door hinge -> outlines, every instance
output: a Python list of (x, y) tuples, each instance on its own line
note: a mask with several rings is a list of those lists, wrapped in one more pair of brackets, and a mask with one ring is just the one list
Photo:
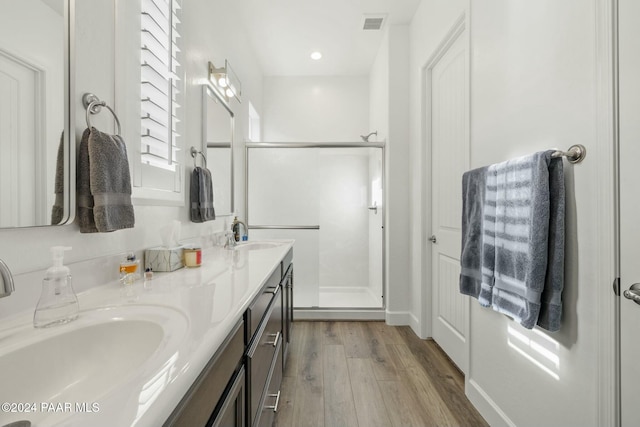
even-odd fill
[(618, 277), (614, 279), (613, 284), (613, 289), (614, 293), (616, 296), (620, 296), (620, 278)]

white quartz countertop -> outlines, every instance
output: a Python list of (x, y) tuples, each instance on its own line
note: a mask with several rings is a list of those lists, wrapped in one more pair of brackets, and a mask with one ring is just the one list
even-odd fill
[[(139, 281), (126, 287), (116, 282), (97, 287), (78, 295), (81, 312), (78, 320), (48, 329), (61, 331), (65, 328), (78, 328), (97, 311), (113, 310), (118, 313), (129, 308), (153, 306), (154, 310), (166, 310), (181, 319), (155, 351), (151, 361), (122, 374), (122, 378), (114, 379), (114, 386), (91, 396), (79, 396), (80, 401), (60, 402), (68, 406), (48, 407), (52, 413), (46, 414), (42, 404), (57, 403), (54, 397), (51, 402), (31, 402), (37, 405), (37, 411), (29, 413), (0, 412), (0, 426), (16, 420), (32, 420), (33, 427), (48, 426), (74, 426), (111, 427), (118, 426), (161, 427), (228, 335), (240, 320), (251, 302), (293, 245), (293, 240), (280, 240), (278, 245), (257, 250), (212, 248), (203, 250), (202, 266), (198, 268), (185, 268), (169, 273), (155, 273), (151, 281)], [(29, 330), (25, 325), (30, 324), (33, 311), (15, 317), (8, 326), (0, 331), (0, 344), (4, 333), (12, 328)], [(46, 353), (42, 358), (42, 363), (47, 364), (55, 371), (58, 360), (47, 360)], [(85, 404), (79, 411), (76, 403)]]

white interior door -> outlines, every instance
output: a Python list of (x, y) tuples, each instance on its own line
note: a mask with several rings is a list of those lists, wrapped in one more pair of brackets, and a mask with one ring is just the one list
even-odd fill
[[(621, 290), (627, 293), (620, 300), (621, 356), (621, 393), (622, 427), (638, 426), (637, 400), (640, 383), (640, 306), (627, 297), (634, 297), (629, 292), (634, 283), (640, 283), (640, 227), (638, 220), (640, 209), (640, 192), (637, 187), (640, 180), (640, 169), (637, 164), (640, 159), (640, 28), (638, 24), (640, 17), (640, 3), (636, 0), (619, 0), (619, 55), (620, 89), (619, 93), (620, 107), (620, 198)], [(636, 293), (640, 297), (640, 289)]]
[(41, 210), (34, 189), (38, 183), (36, 179), (40, 172), (36, 170), (37, 141), (36, 137), (38, 128), (36, 97), (37, 73), (21, 61), (0, 52), (0, 200), (4, 200), (0, 207), (0, 225), (8, 227), (12, 227), (36, 224), (42, 224)]
[(432, 312), (433, 338), (464, 373), (468, 364), (468, 318), (469, 304), (468, 297), (459, 293), (459, 283), (461, 243), (461, 213), (462, 207), (461, 178), (469, 163), (469, 99), (468, 48), (466, 32), (462, 32), (432, 65), (430, 84), (431, 101), (432, 201)]

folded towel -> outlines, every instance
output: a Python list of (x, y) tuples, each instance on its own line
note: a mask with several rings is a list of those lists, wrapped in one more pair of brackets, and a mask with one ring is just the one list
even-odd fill
[[(461, 256), (460, 293), (479, 298), (481, 293), (483, 244), (482, 226), (483, 218), (484, 191), (486, 179), (487, 168), (484, 167), (465, 172), (462, 178), (462, 195), (463, 199), (462, 218), (462, 245)], [(484, 305), (488, 306), (490, 302), (490, 288), (488, 294), (483, 294)]]
[(93, 126), (90, 132), (88, 144), (91, 194), (94, 200), (93, 214), (97, 230), (101, 232), (107, 232), (134, 227), (135, 223), (134, 211), (131, 201), (131, 183), (126, 145), (119, 135), (110, 135), (99, 131)]
[(192, 222), (203, 222), (211, 220), (215, 220), (215, 210), (213, 204), (213, 185), (210, 171), (206, 168), (195, 167), (191, 174), (190, 193), (190, 204), (191, 202), (190, 217)]
[(484, 247), (493, 243), (494, 253), (493, 264), (485, 257), (487, 273), (493, 269), (493, 285), (491, 303), (493, 309), (511, 317), (525, 327), (531, 329), (536, 325), (541, 307), (541, 296), (545, 287), (548, 266), (550, 209), (549, 170), (552, 151), (547, 151), (489, 166), (485, 195), (485, 234), (488, 238)]
[(63, 207), (64, 199), (64, 131), (61, 135), (57, 153), (54, 186), (55, 201), (52, 207), (51, 218), (51, 224), (54, 225), (60, 224), (63, 218), (64, 212), (64, 205)]
[(76, 180), (77, 219), (81, 233), (91, 233), (99, 231), (97, 230), (93, 215), (94, 201), (91, 193), (90, 182), (90, 172), (89, 149), (88, 145), (90, 132), (90, 128), (86, 128), (82, 135), (78, 152)]
[(551, 158), (549, 169), (550, 220), (549, 227), (548, 261), (544, 288), (541, 298), (541, 306), (537, 325), (547, 330), (554, 332), (560, 329), (562, 310), (561, 294), (564, 286), (564, 254), (565, 226), (564, 222), (565, 214), (565, 193), (563, 163), (561, 158)]

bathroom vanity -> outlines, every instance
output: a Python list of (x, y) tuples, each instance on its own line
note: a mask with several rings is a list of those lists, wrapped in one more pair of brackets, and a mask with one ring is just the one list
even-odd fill
[(240, 320), (226, 338), (164, 425), (180, 427), (213, 426), (272, 426), (278, 408), (283, 370), (287, 356), (286, 352), (291, 336), (293, 278), (293, 249), (289, 249), (286, 255), (259, 290)]
[[(30, 420), (33, 425), (110, 427), (116, 425), (134, 425), (138, 427), (179, 426), (271, 426), (279, 404), (280, 388), (288, 344), (291, 340), (290, 327), (292, 308), (293, 240), (249, 242), (232, 249), (214, 248), (203, 250), (202, 267), (155, 274), (153, 280), (123, 287), (118, 281), (93, 288), (79, 294), (80, 314), (77, 320), (64, 325), (35, 330), (32, 325), (33, 309), (5, 320), (0, 335), (3, 345), (0, 351), (0, 383), (13, 384), (12, 388), (0, 387), (0, 401), (16, 403), (16, 412), (0, 412), (0, 426), (20, 420)], [(46, 354), (53, 363), (41, 364), (42, 354)], [(45, 411), (40, 408), (61, 408), (61, 411)]]

